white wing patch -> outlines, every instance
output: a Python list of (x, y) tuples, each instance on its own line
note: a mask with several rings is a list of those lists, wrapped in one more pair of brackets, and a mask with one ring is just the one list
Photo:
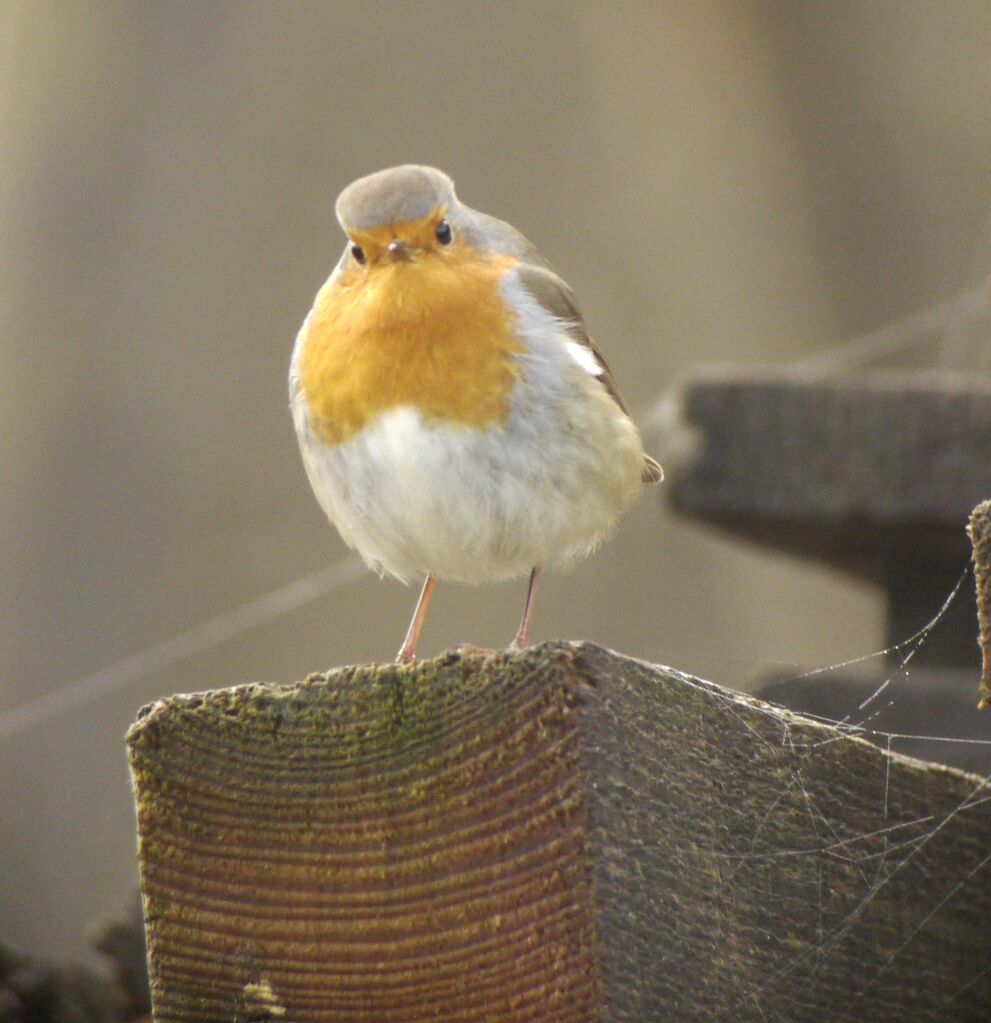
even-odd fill
[(565, 345), (569, 355), (581, 368), (594, 377), (602, 377), (604, 369), (591, 348), (574, 341), (568, 340)]

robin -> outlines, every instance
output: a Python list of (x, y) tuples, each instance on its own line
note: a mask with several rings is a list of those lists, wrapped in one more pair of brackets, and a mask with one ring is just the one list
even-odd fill
[(290, 371), (290, 403), (306, 470), (320, 504), (343, 538), (375, 571), (401, 579), (426, 578), (397, 661), (412, 661), (436, 578), (477, 584), (530, 574), (522, 620), (512, 648), (527, 646), (538, 574), (543, 567), (562, 567), (594, 550), (644, 484), (662, 480), (661, 466), (644, 453), (640, 437), (603, 358), (587, 332), (571, 290), (522, 234), (506, 223), (461, 204), (447, 175), (430, 167), (405, 164), (355, 180), (338, 197), (335, 213), (348, 239), (343, 254), (302, 325), (295, 344)]

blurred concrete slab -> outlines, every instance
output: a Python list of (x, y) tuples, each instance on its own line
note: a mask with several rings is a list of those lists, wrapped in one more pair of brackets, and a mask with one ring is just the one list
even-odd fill
[[(991, 493), (991, 378), (919, 372), (888, 372), (829, 382), (728, 372), (696, 378), (683, 391), (684, 422), (700, 437), (693, 459), (670, 475), (669, 497), (677, 511), (746, 539), (815, 560), (880, 584), (887, 591), (889, 603), (888, 635), (891, 642), (903, 640), (933, 617), (969, 562), (971, 550), (965, 527), (972, 508)], [(930, 639), (928, 656), (953, 665), (977, 663), (975, 604), (973, 614), (953, 614)], [(964, 598), (975, 603), (971, 586)]]

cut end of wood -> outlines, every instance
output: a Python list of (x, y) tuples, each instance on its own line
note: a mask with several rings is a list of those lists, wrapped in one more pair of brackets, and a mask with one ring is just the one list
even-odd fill
[(977, 593), (979, 636), (978, 641), (982, 651), (982, 672), (979, 684), (979, 709), (984, 710), (991, 706), (991, 500), (985, 500), (972, 511), (967, 529), (973, 548), (973, 560)]
[(506, 673), (506, 655), (444, 658), (414, 665), (346, 669), (287, 687), (256, 685), (164, 700), (146, 710), (128, 737), (135, 784), (156, 1020), (373, 1020), (377, 1021), (582, 1019), (597, 993), (583, 802), (578, 787), (575, 691), (557, 663), (569, 655), (560, 649), (530, 659), (527, 673)]

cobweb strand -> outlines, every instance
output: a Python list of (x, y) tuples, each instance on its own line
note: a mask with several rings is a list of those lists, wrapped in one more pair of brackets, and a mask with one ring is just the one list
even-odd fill
[(189, 657), (209, 650), (318, 599), (366, 574), (367, 569), (357, 556), (350, 555), (326, 568), (301, 577), (238, 608), (222, 614), (123, 659), (107, 667), (50, 690), (0, 714), (0, 741), (44, 724), (71, 711), (80, 709), (115, 691), (168, 668)]

